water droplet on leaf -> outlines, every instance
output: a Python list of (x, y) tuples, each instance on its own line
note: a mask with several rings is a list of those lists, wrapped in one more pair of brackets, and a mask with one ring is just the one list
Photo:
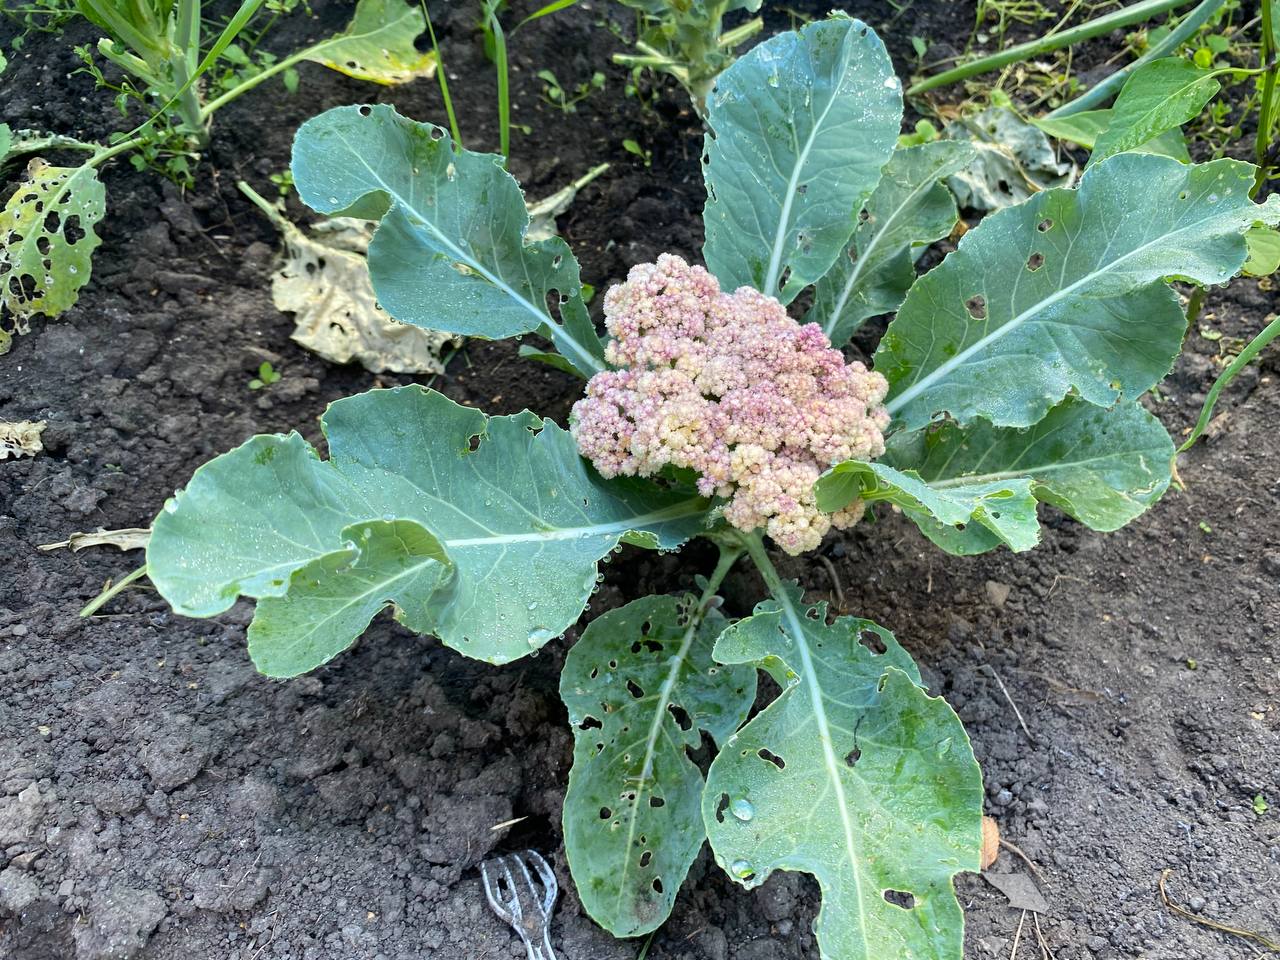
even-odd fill
[(743, 798), (738, 798), (731, 803), (730, 809), (734, 817), (745, 822), (750, 821), (754, 815), (754, 808), (750, 801)]

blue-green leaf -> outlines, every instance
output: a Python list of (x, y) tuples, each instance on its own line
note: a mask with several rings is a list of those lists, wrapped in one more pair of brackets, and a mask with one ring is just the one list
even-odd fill
[(548, 298), (574, 306), (581, 296), (579, 268), (567, 244), (558, 237), (526, 243), (529, 215), (519, 186), (502, 167), (501, 157), (457, 149), (441, 127), (407, 120), (386, 105), (337, 107), (307, 121), (297, 133), (291, 169), (301, 199), (319, 212), (381, 219), (368, 251), (370, 275), (381, 305), (397, 320), (445, 332), (496, 339), (544, 330), (573, 365), (587, 375), (603, 368), (603, 349), (594, 334), (586, 338), (579, 326), (569, 327), (549, 311)]
[[(287, 600), (261, 606), (250, 637), (255, 659), (281, 676), (309, 669), (353, 642), (372, 612), (394, 602), (406, 624), (478, 659), (501, 664), (529, 653), (564, 631), (580, 615), (595, 584), (597, 562), (623, 541), (672, 549), (704, 527), (706, 501), (640, 481), (604, 481), (582, 460), (569, 433), (529, 413), (491, 418), (417, 386), (366, 393), (331, 404), (323, 419), (331, 457), (325, 462), (298, 434), (261, 436), (201, 467), (156, 519), (148, 552), (148, 572), (160, 592), (180, 614), (208, 617), (228, 608), (238, 595)], [(324, 642), (308, 640), (318, 614), (341, 603), (350, 607), (327, 616)]]
[(1027, 426), (1036, 422), (1073, 389), (1089, 402), (1103, 406), (1139, 396), (1166, 375), (1180, 348), (1186, 319), (1165, 278), (1182, 277), (1204, 284), (1222, 284), (1240, 272), (1247, 254), (1244, 234), (1256, 222), (1280, 221), (1280, 196), (1258, 205), (1249, 199), (1254, 167), (1230, 159), (1189, 166), (1155, 155), (1120, 154), (1090, 168), (1077, 189), (1053, 189), (985, 218), (943, 263), (916, 281), (875, 354), (875, 366), (891, 383), (887, 407), (900, 428), (917, 429), (944, 412), (963, 424), (980, 416), (999, 426)]
[(949, 235), (958, 216), (952, 193), (941, 181), (973, 159), (971, 146), (950, 140), (896, 149), (864, 211), (851, 242), (826, 275), (815, 285), (813, 305), (804, 321), (820, 323), (833, 345), (843, 345), (867, 318), (897, 310), (916, 276), (913, 249)]
[(902, 116), (901, 88), (882, 42), (866, 25), (841, 15), (775, 36), (757, 46), (719, 76), (708, 106), (704, 167), (708, 198), (704, 213), (706, 265), (728, 291), (747, 284), (786, 303), (825, 274), (854, 231), (856, 214), (865, 206), (894, 147)]
[(567, 657), (559, 685), (575, 737), (574, 759), (563, 810), (565, 846), (579, 896), (591, 917), (617, 937), (637, 936), (655, 929), (667, 918), (681, 885), (705, 838), (701, 810), (703, 775), (687, 754), (700, 746), (702, 730), (722, 744), (742, 723), (756, 698), (756, 671), (750, 666), (719, 666), (711, 657), (712, 644), (728, 623), (714, 608), (702, 614), (693, 595), (646, 597), (594, 619)]
[[(982, 780), (963, 726), (946, 702), (926, 695), (914, 664), (889, 632), (864, 619), (841, 618), (828, 625), (825, 603), (805, 611), (794, 588), (785, 597), (758, 605), (755, 614), (732, 627), (718, 640), (713, 653), (722, 663), (752, 663), (768, 671), (783, 689), (780, 695), (726, 743), (708, 772), (702, 812), (716, 860), (748, 888), (762, 884), (775, 869), (801, 871), (816, 877), (823, 897), (815, 929), (823, 958), (961, 960), (964, 918), (951, 883), (955, 872), (980, 868)], [(863, 636), (886, 650), (878, 655), (860, 641)]]
[(900, 507), (930, 539), (952, 554), (981, 553), (1002, 544), (1016, 551), (1032, 548), (1039, 540), (1036, 500), (1052, 504), (1093, 529), (1110, 532), (1132, 521), (1163, 495), (1171, 480), (1173, 444), (1160, 422), (1135, 402), (1125, 402), (1107, 410), (1070, 397), (1030, 429), (996, 428), (979, 420), (967, 428), (950, 423), (891, 437), (883, 460), (873, 463), (847, 461), (832, 468), (818, 482), (816, 490), (819, 508), (835, 512), (856, 498), (887, 501)]

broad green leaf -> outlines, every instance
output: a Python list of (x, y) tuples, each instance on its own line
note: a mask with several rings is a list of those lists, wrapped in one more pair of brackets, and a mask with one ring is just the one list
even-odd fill
[(744, 721), (756, 697), (756, 671), (750, 666), (720, 666), (711, 658), (712, 645), (728, 623), (714, 608), (698, 617), (696, 597), (646, 597), (594, 619), (566, 659), (560, 687), (575, 737), (574, 759), (563, 809), (565, 847), (580, 898), (591, 917), (617, 937), (639, 936), (664, 923), (706, 833), (700, 815), (704, 778), (687, 753), (700, 747), (702, 730), (722, 744)]
[(417, 78), (433, 76), (438, 65), (434, 51), (418, 51), (414, 41), (427, 27), (419, 5), (399, 0), (359, 0), (352, 21), (344, 32), (309, 49), (305, 58), (356, 78), (386, 85), (401, 84)]
[(941, 141), (895, 150), (867, 205), (850, 244), (815, 288), (813, 305), (804, 322), (819, 322), (832, 344), (843, 345), (867, 318), (898, 309), (915, 277), (913, 247), (930, 243), (948, 235), (956, 223), (956, 206), (950, 190), (940, 181), (973, 159), (973, 151), (968, 145), (949, 141)]
[(387, 105), (336, 107), (304, 123), (295, 140), (292, 163), (294, 182), (303, 201), (321, 213), (381, 220), (368, 252), (370, 275), (381, 306), (395, 319), (433, 330), (496, 339), (545, 329), (563, 355), (587, 376), (603, 367), (603, 349), (593, 331), (589, 338), (553, 318), (547, 306), (549, 296), (563, 301), (562, 314), (580, 306), (581, 288), (578, 265), (566, 243), (560, 237), (526, 243), (529, 216), (520, 188), (503, 168), (501, 157), (456, 149), (442, 128), (405, 119)]
[(1246, 241), (1248, 249), (1248, 258), (1242, 270), (1245, 275), (1256, 277), (1268, 276), (1280, 269), (1280, 231), (1270, 227), (1254, 225), (1246, 234)]
[(951, 553), (981, 553), (1002, 544), (1016, 551), (1029, 549), (1040, 540), (1035, 501), (1049, 502), (1093, 529), (1110, 532), (1132, 521), (1161, 497), (1169, 485), (1174, 452), (1172, 442), (1159, 421), (1135, 402), (1124, 402), (1109, 410), (1070, 397), (1030, 428), (997, 428), (980, 421), (965, 429), (950, 423), (891, 437), (884, 459), (871, 464), (848, 460), (830, 469), (818, 482), (816, 490), (820, 509), (837, 511), (856, 498), (887, 501), (901, 507), (931, 540)]
[(0, 123), (0, 163), (2, 163), (8, 158), (12, 142), (12, 131), (8, 124)]
[(1039, 420), (1073, 388), (1087, 401), (1104, 407), (1142, 394), (1167, 373), (1180, 348), (1186, 318), (1165, 278), (1182, 277), (1204, 284), (1222, 284), (1239, 272), (1246, 258), (1245, 232), (1255, 223), (1280, 221), (1280, 197), (1257, 205), (1249, 199), (1254, 167), (1230, 159), (1189, 166), (1155, 155), (1120, 154), (1088, 170), (1077, 189), (1050, 190), (985, 218), (939, 266), (916, 281), (875, 353), (875, 368), (890, 380), (887, 408), (901, 428), (919, 428), (944, 411), (963, 424), (981, 416), (999, 426), (1028, 426)]
[(419, 524), (409, 520), (373, 520), (346, 528), (341, 534), (351, 545), (312, 561), (293, 573), (285, 596), (262, 598), (248, 632), (249, 653), (258, 669), (267, 676), (290, 677), (314, 669), (346, 649), (367, 627), (374, 616), (392, 602), (397, 605), (397, 619), (416, 632), (430, 633), (436, 624), (434, 606), (440, 599), (436, 591), (447, 590), (454, 569), (439, 541)]
[(101, 242), (94, 229), (105, 213), (105, 192), (94, 167), (53, 167), (36, 158), (27, 166), (27, 178), (19, 184), (0, 214), (0, 308), (12, 315), (17, 329), (25, 331), (27, 320), (40, 313), (52, 319), (75, 304), (79, 291), (90, 278), (93, 252)]
[(1031, 118), (1030, 122), (1050, 137), (1074, 143), (1091, 151), (1096, 140), (1109, 126), (1111, 119), (1110, 108), (1084, 111), (1061, 117), (1051, 117)]
[[(983, 783), (963, 726), (946, 702), (926, 695), (913, 662), (887, 631), (866, 620), (841, 618), (828, 625), (825, 603), (805, 611), (799, 604), (799, 590), (790, 588), (785, 597), (758, 605), (755, 614), (732, 627), (716, 642), (714, 657), (725, 664), (752, 663), (768, 671), (783, 692), (725, 744), (709, 769), (703, 804), (704, 821), (717, 861), (747, 887), (758, 886), (776, 869), (808, 872), (817, 879), (823, 898), (815, 929), (822, 956), (842, 960), (892, 958), (960, 960), (963, 942), (963, 915), (951, 883), (955, 872), (979, 869)], [(865, 636), (887, 649), (878, 655), (860, 641)]]
[[(1112, 109), (1099, 109), (1053, 118), (1048, 117), (1031, 120), (1035, 125), (1050, 136), (1075, 143), (1091, 151), (1098, 137), (1106, 131), (1111, 122)], [(1182, 130), (1174, 127), (1148, 141), (1129, 148), (1134, 152), (1147, 153), (1168, 156), (1187, 164), (1191, 160)]]
[(704, 169), (708, 198), (704, 213), (706, 265), (727, 291), (747, 284), (786, 303), (826, 273), (853, 233), (857, 213), (865, 206), (894, 147), (902, 116), (901, 88), (882, 42), (866, 25), (841, 15), (775, 36), (757, 46), (719, 76), (708, 106)]
[(1140, 146), (1198, 116), (1204, 106), (1220, 89), (1220, 83), (1194, 64), (1181, 58), (1173, 57), (1156, 60), (1136, 69), (1125, 83), (1111, 111), (1111, 120), (1105, 132), (1097, 137), (1090, 160), (1091, 165), (1114, 154)]
[[(208, 617), (229, 608), (238, 595), (291, 601), (259, 608), (259, 625), (253, 651), (258, 662), (286, 663), (295, 674), (315, 664), (310, 612), (341, 594), (360, 611), (334, 616), (324, 636), (328, 657), (353, 642), (360, 631), (338, 630), (363, 618), (376, 593), (381, 606), (395, 602), (413, 629), (430, 633), (469, 656), (500, 664), (534, 651), (577, 620), (595, 584), (597, 562), (621, 541), (671, 549), (704, 527), (706, 501), (638, 481), (605, 482), (582, 460), (569, 433), (529, 413), (491, 418), (417, 386), (369, 392), (331, 404), (323, 419), (331, 459), (324, 461), (298, 434), (260, 436), (201, 467), (158, 516), (148, 551), (148, 575), (178, 613)], [(452, 568), (446, 589), (439, 589), (427, 559), (443, 564), (427, 535), (435, 539)], [(374, 527), (366, 543), (361, 532), (376, 520), (394, 525), (406, 545), (399, 555), (391, 549), (390, 532)], [(408, 537), (399, 521), (415, 523), (423, 533)], [(407, 580), (396, 564), (420, 564)]]

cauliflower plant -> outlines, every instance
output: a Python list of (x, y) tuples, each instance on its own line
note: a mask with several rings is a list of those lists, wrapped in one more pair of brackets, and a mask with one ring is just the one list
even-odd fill
[(596, 373), (573, 410), (572, 429), (580, 449), (603, 476), (652, 475), (668, 465), (694, 469), (702, 495), (725, 497), (724, 517), (745, 532), (763, 527), (772, 539), (791, 555), (815, 548), (832, 525), (843, 530), (861, 518), (865, 506), (858, 500), (832, 516), (817, 510), (813, 484), (828, 466), (847, 459), (869, 460), (884, 453), (886, 379), (858, 362), (846, 363), (817, 324), (797, 324), (777, 300), (745, 286), (727, 295), (710, 273), (673, 255), (662, 255), (656, 263), (633, 266), (626, 282), (610, 288), (605, 300), (606, 323), (612, 338), (605, 357), (616, 369)]

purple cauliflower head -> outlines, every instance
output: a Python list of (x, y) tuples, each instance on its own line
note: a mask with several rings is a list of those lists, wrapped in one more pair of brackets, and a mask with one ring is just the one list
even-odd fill
[(745, 532), (761, 528), (791, 555), (816, 548), (829, 527), (846, 528), (862, 517), (861, 500), (830, 516), (816, 509), (813, 486), (826, 467), (845, 459), (871, 459), (884, 453), (886, 379), (857, 362), (847, 363), (816, 324), (797, 324), (778, 301), (746, 286), (726, 295), (712, 274), (673, 255), (662, 255), (656, 263), (633, 266), (626, 282), (612, 287), (605, 298), (606, 323), (612, 337), (606, 358), (616, 368), (595, 374), (572, 411), (572, 430), (580, 449), (603, 476), (652, 475), (668, 465), (696, 470), (701, 494), (725, 498), (724, 517)]

